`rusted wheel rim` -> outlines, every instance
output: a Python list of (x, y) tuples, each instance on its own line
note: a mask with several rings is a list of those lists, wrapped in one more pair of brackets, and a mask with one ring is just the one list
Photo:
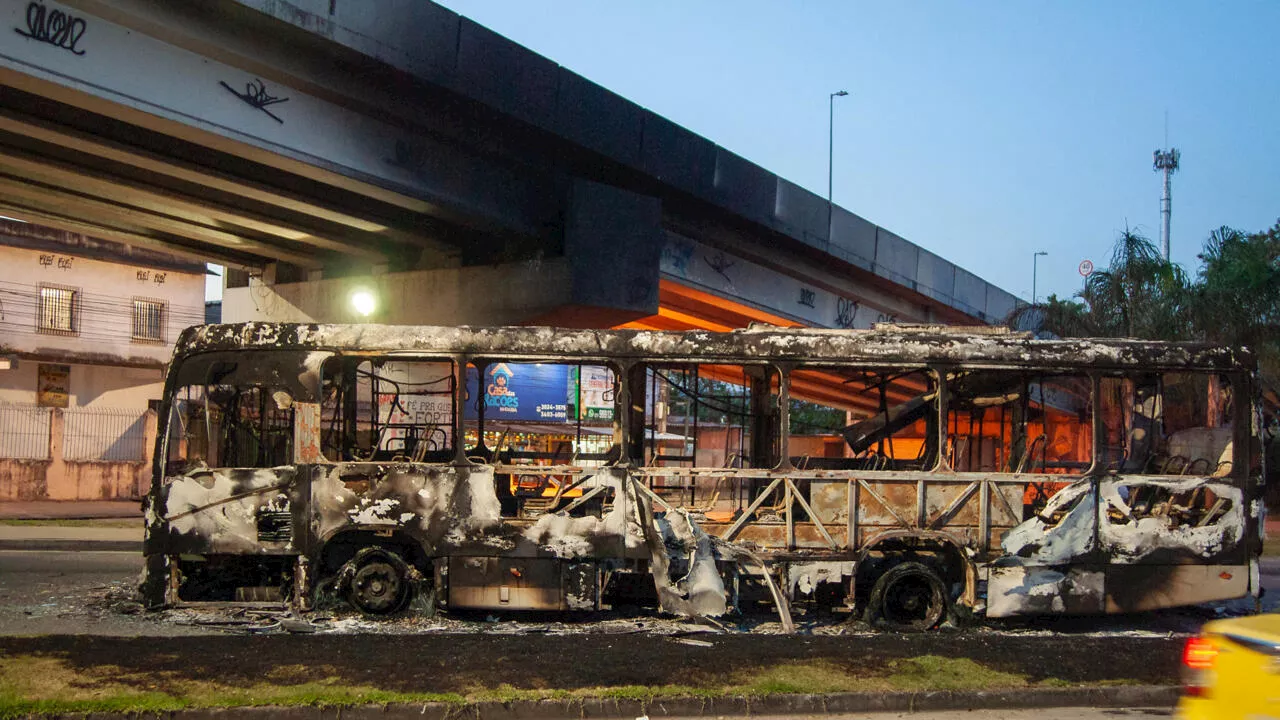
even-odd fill
[(881, 612), (883, 619), (891, 625), (908, 628), (925, 629), (931, 628), (941, 621), (946, 606), (942, 589), (934, 579), (923, 573), (907, 573), (893, 579), (884, 589)]
[(363, 564), (356, 572), (351, 581), (351, 601), (364, 612), (380, 614), (396, 611), (402, 603), (404, 582), (400, 572), (390, 563), (379, 559)]

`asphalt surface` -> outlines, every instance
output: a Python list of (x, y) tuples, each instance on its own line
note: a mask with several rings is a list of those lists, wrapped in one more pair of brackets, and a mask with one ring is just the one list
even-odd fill
[(96, 552), (0, 551), (0, 635), (73, 634), (102, 634), (128, 636), (143, 634), (192, 634), (192, 629), (179, 627), (169, 629), (162, 625), (146, 625), (147, 632), (141, 633), (137, 617), (112, 610), (94, 611), (92, 604), (103, 599), (111, 591), (124, 592), (136, 581), (142, 569), (142, 556), (134, 553)]

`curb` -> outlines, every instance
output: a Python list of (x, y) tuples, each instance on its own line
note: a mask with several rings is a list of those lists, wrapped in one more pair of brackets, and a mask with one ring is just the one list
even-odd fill
[(643, 717), (772, 716), (796, 717), (809, 715), (1014, 708), (1109, 707), (1116, 708), (1173, 707), (1182, 689), (1176, 686), (1122, 686), (1116, 687), (1062, 688), (966, 692), (944, 691), (909, 693), (853, 693), (777, 695), (759, 698), (741, 697), (706, 698), (678, 697), (644, 700), (594, 698), (584, 699), (478, 703), (463, 705), (443, 703), (316, 707), (250, 707), (195, 709), (156, 713), (72, 713), (40, 717), (85, 720), (106, 720), (156, 718), (163, 720), (227, 720), (240, 717), (256, 720), (429, 720), (550, 720), (570, 717), (632, 720)]
[(96, 541), (90, 541), (71, 539), (50, 539), (35, 538), (31, 539), (0, 539), (0, 550), (37, 551), (100, 552), (128, 552), (142, 554), (143, 544), (138, 541), (114, 541), (110, 540)]

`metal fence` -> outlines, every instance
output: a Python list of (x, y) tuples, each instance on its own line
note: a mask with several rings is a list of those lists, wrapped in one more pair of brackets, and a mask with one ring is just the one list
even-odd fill
[(64, 411), (63, 459), (70, 461), (142, 461), (147, 459), (145, 443), (145, 411), (118, 409), (95, 409), (77, 408)]
[(48, 460), (50, 447), (51, 409), (34, 405), (0, 403), (0, 458), (36, 460)]

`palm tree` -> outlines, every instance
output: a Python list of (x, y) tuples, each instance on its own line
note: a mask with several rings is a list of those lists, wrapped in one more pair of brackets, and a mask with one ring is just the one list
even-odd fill
[(1029, 322), (1039, 325), (1039, 329), (1062, 336), (1096, 336), (1175, 340), (1188, 338), (1191, 332), (1188, 281), (1181, 268), (1163, 259), (1152, 242), (1138, 233), (1127, 228), (1117, 240), (1108, 269), (1092, 273), (1086, 280), (1084, 288), (1075, 295), (1081, 302), (1059, 299), (1052, 295), (1045, 304), (1018, 308), (1008, 319), (1011, 326), (1026, 327)]

